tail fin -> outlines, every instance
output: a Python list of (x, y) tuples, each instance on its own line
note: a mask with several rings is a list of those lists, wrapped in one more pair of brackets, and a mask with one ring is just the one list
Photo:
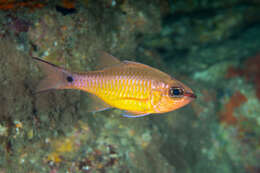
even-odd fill
[(38, 58), (34, 57), (32, 58), (37, 61), (42, 70), (44, 71), (47, 76), (41, 81), (40, 82), (38, 86), (37, 85), (36, 93), (45, 91), (53, 89), (65, 89), (68, 85), (68, 81), (67, 79), (68, 77), (72, 78), (70, 72), (69, 72), (62, 68), (48, 62)]

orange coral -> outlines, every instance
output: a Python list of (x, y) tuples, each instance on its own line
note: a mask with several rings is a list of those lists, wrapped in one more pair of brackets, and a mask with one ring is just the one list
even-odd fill
[(233, 113), (237, 107), (238, 107), (247, 101), (247, 99), (243, 94), (238, 91), (234, 93), (227, 104), (225, 106), (225, 111), (221, 113), (221, 118), (220, 116), (221, 122), (224, 122), (228, 124), (233, 125), (237, 123), (237, 119), (233, 114)]
[(243, 72), (244, 74), (243, 70), (242, 70), (238, 68), (232, 67), (232, 66), (228, 68), (227, 71), (226, 76), (224, 77), (229, 78), (231, 78), (239, 76), (243, 76)]
[(260, 53), (257, 54), (257, 55), (249, 59), (245, 62), (245, 74), (244, 72), (245, 77), (249, 80), (252, 80), (254, 82), (256, 89), (256, 95), (260, 101)]
[(39, 2), (36, 0), (32, 0), (24, 2), (20, 2), (16, 0), (0, 0), (0, 10), (15, 10), (19, 8), (24, 8), (22, 7), (33, 9), (37, 8), (41, 8), (45, 5), (44, 4)]
[(244, 66), (243, 68), (239, 68), (229, 67), (228, 71), (227, 72), (226, 77), (229, 78), (240, 76), (245, 78), (245, 79), (254, 83), (256, 91), (256, 95), (260, 101), (260, 53), (259, 53), (254, 56), (250, 58), (244, 62)]
[(64, 8), (71, 9), (75, 8), (75, 1), (73, 0), (62, 0), (62, 5)]

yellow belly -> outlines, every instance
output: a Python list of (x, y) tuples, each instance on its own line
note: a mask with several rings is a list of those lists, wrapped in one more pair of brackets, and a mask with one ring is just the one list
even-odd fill
[(154, 101), (156, 100), (152, 91), (151, 81), (144, 79), (140, 77), (139, 78), (135, 77), (130, 77), (122, 76), (124, 77), (119, 77), (115, 75), (111, 77), (113, 75), (105, 75), (101, 73), (98, 77), (94, 78), (96, 80), (83, 79), (81, 87), (75, 87), (78, 89), (86, 91), (93, 94), (97, 96), (110, 106), (116, 108), (132, 112), (141, 113), (155, 113), (154, 106)]
[(148, 113), (152, 112), (152, 108), (150, 99), (150, 95), (148, 93), (138, 92), (131, 92), (130, 90), (126, 91), (122, 91), (122, 93), (114, 91), (107, 91), (100, 89), (99, 91), (94, 94), (96, 95), (102, 99), (105, 102), (111, 106), (119, 109), (126, 110), (132, 112), (139, 112)]

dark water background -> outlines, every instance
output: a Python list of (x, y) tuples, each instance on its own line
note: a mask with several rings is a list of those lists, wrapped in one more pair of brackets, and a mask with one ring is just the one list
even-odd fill
[[(94, 172), (182, 173), (260, 173), (260, 77), (260, 0), (221, 0), (217, 1), (199, 0), (137, 0), (87, 0), (75, 1), (65, 0), (57, 1), (45, 0), (41, 1), (31, 0), (0, 0), (0, 169), (0, 173), (27, 172), (33, 173), (44, 172), (55, 173), (71, 172), (90, 173)], [(111, 110), (92, 114), (87, 111), (90, 100), (86, 93), (74, 90), (60, 91), (52, 91), (40, 94), (33, 93), (43, 74), (32, 60), (32, 56), (39, 57), (58, 65), (74, 71), (89, 71), (95, 66), (96, 52), (101, 50), (108, 52), (122, 60), (129, 60), (141, 62), (150, 65), (170, 74), (193, 89), (198, 97), (195, 101), (181, 109), (165, 114), (128, 119), (122, 116), (120, 110)]]

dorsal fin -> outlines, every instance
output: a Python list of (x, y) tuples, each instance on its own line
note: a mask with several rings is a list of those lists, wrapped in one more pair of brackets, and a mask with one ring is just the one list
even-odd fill
[(134, 71), (146, 76), (146, 78), (150, 78), (155, 80), (156, 79), (163, 81), (171, 80), (172, 78), (172, 77), (165, 73), (157, 69), (147, 65), (136, 62), (128, 61), (122, 61), (122, 62), (116, 65), (108, 67), (103, 69), (105, 71), (130, 71), (134, 72)]
[(147, 77), (150, 77), (154, 79), (157, 79), (165, 81), (173, 79), (169, 75), (157, 69), (147, 65), (141, 63), (130, 61), (121, 61), (115, 57), (105, 52), (101, 51), (100, 51), (98, 56), (97, 57), (96, 67), (95, 69), (99, 71), (101, 70), (108, 71), (110, 70), (115, 71), (123, 71), (125, 70), (136, 71), (147, 75)]
[(126, 65), (122, 67), (124, 68), (129, 67), (130, 67), (138, 69), (142, 69), (142, 71), (146, 71), (150, 74), (154, 75), (156, 78), (157, 76), (161, 78), (162, 76), (165, 79), (171, 79), (171, 77), (167, 74), (159, 70), (148, 65), (143, 64), (138, 62), (128, 61), (124, 61), (122, 62)]
[(95, 70), (102, 70), (102, 69), (111, 67), (115, 65), (117, 65), (121, 63), (121, 61), (115, 57), (111, 55), (106, 52), (102, 51), (101, 51), (97, 53), (95, 65)]

